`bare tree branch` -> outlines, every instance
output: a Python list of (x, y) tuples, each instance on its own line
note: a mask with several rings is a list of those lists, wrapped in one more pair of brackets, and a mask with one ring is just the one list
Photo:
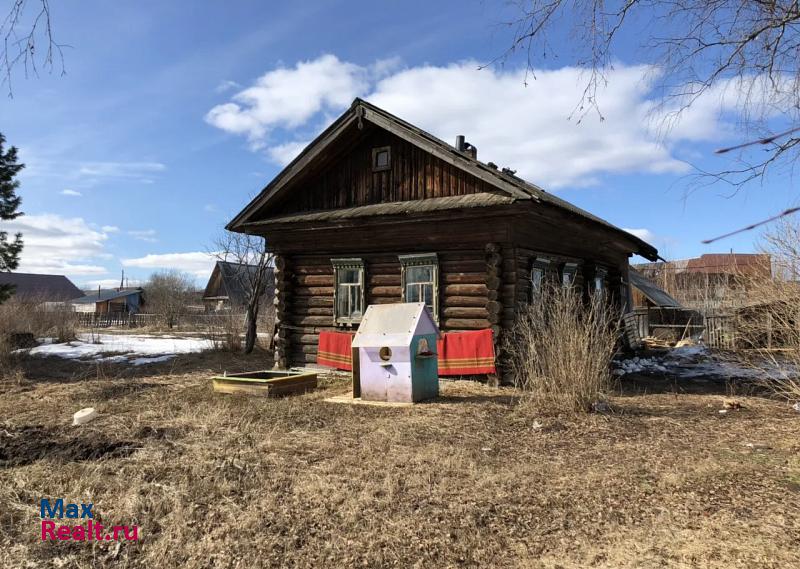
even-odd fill
[[(12, 0), (11, 8), (0, 24), (0, 37), (2, 41), (0, 48), (0, 85), (7, 86), (9, 96), (13, 96), (12, 73), (17, 66), (22, 65), (26, 78), (31, 74), (38, 76), (40, 67), (51, 72), (56, 65), (60, 68), (61, 76), (66, 73), (63, 50), (67, 46), (56, 41), (54, 35), (49, 0)], [(40, 48), (44, 42), (44, 49)]]

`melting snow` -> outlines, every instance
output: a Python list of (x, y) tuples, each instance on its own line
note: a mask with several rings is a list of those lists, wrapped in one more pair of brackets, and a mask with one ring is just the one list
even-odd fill
[(741, 364), (732, 360), (727, 360), (712, 353), (703, 345), (675, 347), (664, 354), (645, 358), (637, 357), (614, 361), (615, 369), (611, 372), (618, 377), (634, 373), (666, 373), (682, 378), (713, 378), (738, 379), (749, 378), (753, 379), (775, 377), (782, 373), (775, 369), (767, 363), (760, 367)]
[[(92, 343), (91, 334), (80, 334), (77, 341), (57, 344), (49, 343), (30, 349), (29, 354), (36, 356), (56, 356), (68, 359), (90, 359), (94, 361), (110, 363), (120, 363), (129, 362), (134, 365), (140, 365), (167, 361), (179, 354), (198, 352), (208, 350), (213, 347), (212, 341), (199, 338), (183, 338), (172, 336), (156, 336), (129, 334), (125, 335), (107, 334), (95, 335), (95, 340), (100, 343)], [(139, 356), (132, 360), (131, 356)]]

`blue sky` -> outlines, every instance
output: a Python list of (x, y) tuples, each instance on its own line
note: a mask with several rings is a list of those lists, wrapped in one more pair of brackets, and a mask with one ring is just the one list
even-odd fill
[(501, 52), (510, 38), (501, 24), (509, 16), (504, 2), (255, 2), (104, 2), (88, 0), (53, 4), (56, 39), (65, 44), (66, 74), (14, 75), (13, 98), (0, 99), (0, 128), (26, 164), (20, 192), (26, 214), (10, 227), (23, 230), (28, 242), (20, 271), (65, 273), (78, 284), (116, 283), (123, 268), (131, 279), (144, 279), (156, 269), (177, 268), (193, 273), (201, 283), (212, 267), (207, 255), (222, 227), (302, 146), (348, 106), (354, 96), (361, 96), (449, 141), (461, 133), (479, 148), (479, 158), (513, 168), (527, 179), (620, 226), (637, 230), (671, 259), (721, 251), (751, 252), (756, 235), (750, 232), (706, 247), (700, 241), (768, 216), (797, 202), (791, 177), (776, 177), (729, 198), (730, 188), (718, 184), (686, 192), (690, 163), (709, 170), (726, 167), (730, 158), (713, 155), (713, 149), (743, 138), (724, 93), (696, 104), (670, 132), (657, 131), (651, 72), (632, 38), (625, 40), (600, 102), (605, 121), (590, 113), (580, 124), (568, 117), (580, 98), (581, 78), (566, 52), (525, 85), (520, 61), (477, 70)]

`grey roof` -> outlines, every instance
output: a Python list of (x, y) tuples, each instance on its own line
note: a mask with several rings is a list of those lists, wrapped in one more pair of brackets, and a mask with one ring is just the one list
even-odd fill
[(248, 223), (248, 227), (264, 224), (317, 221), (333, 221), (363, 217), (389, 215), (401, 215), (409, 213), (421, 213), (455, 209), (464, 209), (512, 204), (515, 198), (503, 195), (488, 193), (477, 193), (465, 195), (398, 202), (391, 202), (346, 208), (289, 214), (272, 217), (267, 220)]
[(107, 301), (134, 295), (138, 295), (142, 293), (141, 289), (138, 288), (134, 289), (121, 290), (111, 289), (102, 289), (97, 293), (89, 294), (81, 298), (74, 300), (73, 303), (78, 304), (86, 304)]
[(315, 139), (280, 173), (225, 227), (230, 230), (240, 231), (249, 223), (249, 218), (283, 189), (289, 182), (306, 168), (311, 160), (319, 153), (324, 153), (328, 145), (349, 127), (363, 120), (371, 122), (430, 152), (439, 158), (460, 168), (485, 181), (515, 200), (527, 200), (550, 205), (602, 226), (624, 237), (638, 248), (635, 252), (649, 259), (656, 260), (658, 255), (656, 248), (637, 237), (594, 215), (512, 174), (492, 167), (474, 158), (421, 129), (357, 97), (349, 109)]
[[(243, 306), (246, 302), (246, 292), (250, 286), (251, 278), (259, 267), (252, 265), (221, 261), (217, 261), (202, 298), (212, 298), (227, 297), (233, 306)], [(268, 268), (266, 294), (268, 296), (273, 295), (274, 289), (273, 268)], [(211, 290), (218, 274), (221, 278), (222, 290)]]
[(20, 299), (37, 300), (44, 302), (65, 302), (83, 296), (83, 292), (79, 289), (66, 277), (62, 275), (0, 272), (0, 284), (15, 286), (15, 296)]
[(660, 307), (681, 307), (680, 303), (665, 291), (639, 273), (635, 270), (631, 268), (629, 271), (629, 276), (631, 284), (645, 295), (651, 302)]

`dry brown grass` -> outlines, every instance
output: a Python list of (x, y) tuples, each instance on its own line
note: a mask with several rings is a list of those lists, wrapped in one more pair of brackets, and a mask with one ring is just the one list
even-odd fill
[[(758, 398), (741, 397), (744, 409), (719, 415), (719, 396), (662, 394), (617, 396), (614, 415), (539, 415), (540, 429), (517, 404), (515, 391), (466, 382), (444, 382), (440, 400), (407, 408), (384, 408), (324, 403), (322, 398), (348, 389), (344, 380), (326, 379), (320, 391), (297, 397), (273, 400), (215, 395), (207, 377), (219, 372), (268, 367), (263, 355), (249, 357), (210, 353), (179, 357), (174, 364), (127, 372), (110, 366), (100, 374), (69, 375), (85, 368), (64, 362), (48, 368), (46, 360), (29, 361), (24, 384), (0, 384), (0, 442), (5, 466), (0, 468), (0, 564), (11, 567), (449, 567), (796, 567), (800, 532), (800, 460), (800, 419), (785, 404)], [(106, 522), (140, 525), (140, 543), (40, 543), (38, 503), (42, 496), (92, 502)], [(68, 426), (73, 411), (94, 405), (103, 415), (81, 429)]]
[(611, 388), (612, 379), (610, 369), (618, 338), (618, 320), (613, 309), (603, 296), (594, 296), (586, 304), (577, 291), (560, 287), (546, 286), (532, 303), (519, 311), (513, 330), (505, 337), (504, 350), (507, 355), (515, 385), (526, 393), (526, 402), (540, 407), (586, 411)]

